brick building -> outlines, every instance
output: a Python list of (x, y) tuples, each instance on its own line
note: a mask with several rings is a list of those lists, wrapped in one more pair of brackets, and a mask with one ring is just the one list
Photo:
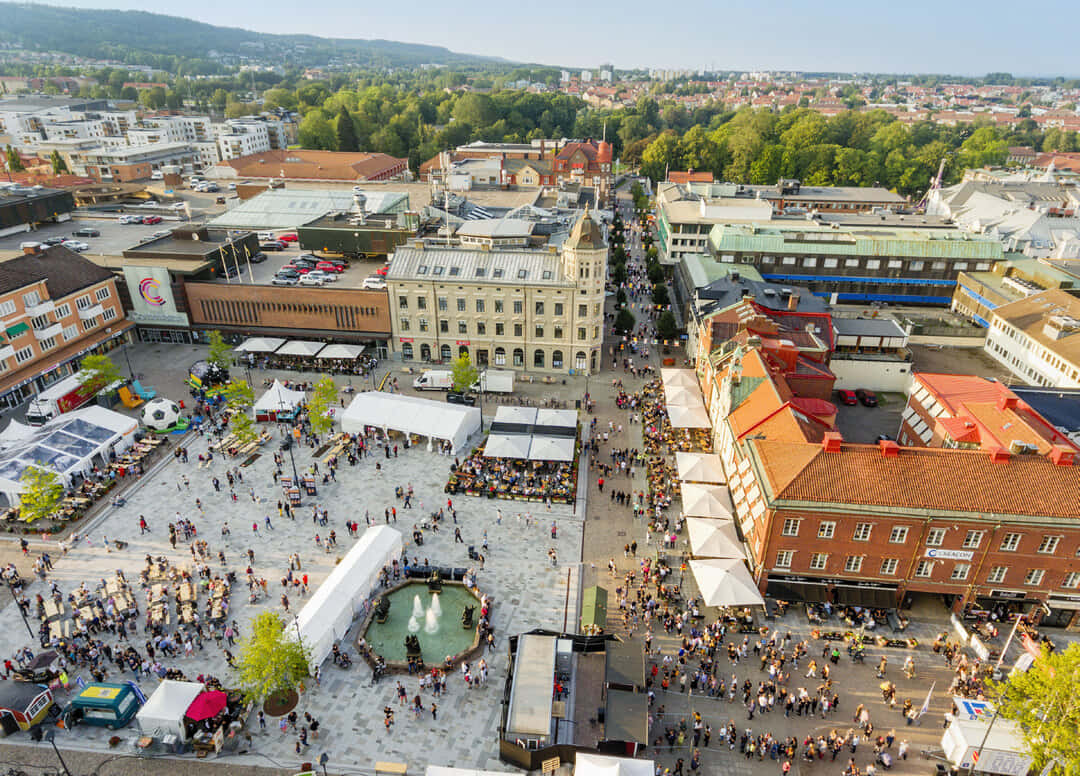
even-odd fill
[(600, 202), (605, 206), (614, 194), (613, 150), (610, 143), (589, 139), (583, 142), (568, 142), (556, 153), (553, 160), (555, 177), (558, 183), (574, 183), (592, 187), (596, 190)]

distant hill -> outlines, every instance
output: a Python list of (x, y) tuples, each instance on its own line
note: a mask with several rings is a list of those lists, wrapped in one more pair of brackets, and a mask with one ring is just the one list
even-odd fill
[(411, 67), (427, 63), (463, 66), (488, 66), (508, 63), (501, 59), (456, 53), (442, 47), (382, 40), (336, 39), (305, 35), (277, 35), (212, 25), (184, 18), (146, 12), (71, 8), (33, 4), (0, 2), (0, 41), (11, 41), (29, 49), (58, 51), (90, 58), (114, 59), (127, 63), (167, 68), (170, 59), (235, 62), (245, 58), (302, 66), (320, 66), (338, 62), (377, 67)]

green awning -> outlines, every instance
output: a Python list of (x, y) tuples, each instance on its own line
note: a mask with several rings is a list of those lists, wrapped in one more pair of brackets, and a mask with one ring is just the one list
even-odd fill
[(5, 334), (10, 338), (14, 338), (30, 330), (30, 326), (24, 322), (20, 322), (4, 330)]
[(583, 590), (583, 600), (581, 620), (582, 628), (596, 627), (602, 629), (606, 628), (608, 591), (604, 588), (597, 586), (593, 586)]

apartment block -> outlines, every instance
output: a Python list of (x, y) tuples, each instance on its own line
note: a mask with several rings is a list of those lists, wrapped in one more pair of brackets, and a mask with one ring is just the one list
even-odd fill
[(984, 351), (1005, 366), (1020, 379), (1029, 384), (1065, 388), (1080, 388), (1080, 299), (1061, 289), (1050, 289), (998, 307), (992, 311)]

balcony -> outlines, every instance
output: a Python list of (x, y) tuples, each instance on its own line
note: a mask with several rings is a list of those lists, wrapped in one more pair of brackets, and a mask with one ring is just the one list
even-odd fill
[(38, 329), (36, 328), (33, 330), (35, 338), (40, 341), (59, 336), (63, 330), (63, 325), (60, 323), (53, 323), (46, 327)]
[(96, 318), (103, 315), (103, 308), (101, 304), (96, 304), (90, 307), (78, 309), (78, 317), (82, 320), (86, 320)]
[(33, 306), (26, 308), (26, 315), (31, 318), (35, 318), (42, 315), (52, 312), (55, 308), (55, 303), (51, 300), (44, 300)]
[(15, 353), (15, 349), (10, 345), (0, 345), (0, 362), (6, 361), (8, 359), (14, 357)]

